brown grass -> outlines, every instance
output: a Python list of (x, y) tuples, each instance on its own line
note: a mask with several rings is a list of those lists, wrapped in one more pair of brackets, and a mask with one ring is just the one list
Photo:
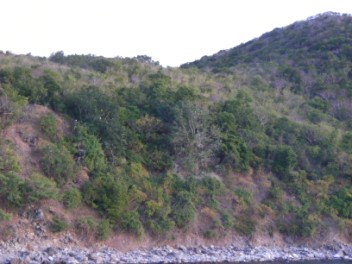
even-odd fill
[(37, 150), (48, 143), (46, 139), (41, 132), (39, 126), (40, 118), (49, 113), (52, 113), (55, 117), (57, 121), (58, 134), (63, 136), (69, 132), (69, 124), (60, 116), (54, 113), (53, 111), (46, 107), (38, 105), (30, 105), (25, 108), (24, 113), (20, 121), (13, 124), (1, 132), (1, 137), (8, 140), (14, 145), (16, 154), (17, 154), (22, 170), (21, 175), (25, 178), (30, 176), (33, 171), (40, 171), (39, 161), (41, 160)]

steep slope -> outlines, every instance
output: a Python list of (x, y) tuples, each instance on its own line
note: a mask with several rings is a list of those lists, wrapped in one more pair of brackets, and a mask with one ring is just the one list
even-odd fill
[[(256, 40), (202, 61), (201, 69), (214, 69), (211, 73), (192, 67), (178, 69), (162, 68), (145, 55), (134, 58), (106, 58), (89, 55), (65, 55), (61, 52), (54, 53), (49, 59), (0, 53), (0, 130), (14, 136), (0, 142), (0, 182), (1, 220), (36, 205), (54, 203), (60, 208), (60, 217), (49, 220), (54, 232), (70, 229), (82, 237), (105, 239), (112, 236), (108, 243), (115, 245), (124, 231), (139, 237), (170, 239), (176, 240), (203, 241), (209, 240), (238, 241), (249, 238), (253, 241), (271, 241), (274, 245), (282, 236), (286, 241), (329, 240), (333, 237), (351, 242), (352, 234), (351, 180), (352, 172), (351, 93), (349, 48), (345, 39), (350, 39), (350, 17), (333, 14), (324, 14), (267, 34)], [(40, 116), (39, 127), (47, 142), (33, 152), (16, 131), (22, 127), (25, 110), (39, 104), (50, 108), (33, 107), (46, 110), (46, 115)], [(79, 219), (73, 218), (71, 210), (88, 210), (93, 216)], [(68, 133), (61, 133), (58, 128), (62, 127), (59, 116), (64, 117), (71, 125)], [(34, 134), (36, 119), (28, 119), (28, 134)], [(16, 143), (23, 145), (23, 153), (16, 151)], [(51, 190), (43, 193), (43, 184)], [(32, 166), (34, 174), (25, 167)]]
[(352, 111), (351, 104), (352, 72), (352, 17), (348, 15), (342, 15), (334, 13), (324, 13), (282, 28), (278, 28), (242, 45), (216, 54), (212, 56), (206, 56), (197, 61), (182, 65), (183, 68), (196, 67), (203, 70), (224, 74), (235, 74), (239, 72), (242, 76), (250, 72), (251, 76), (247, 78), (247, 83), (259, 91), (268, 87), (281, 93), (288, 90), (312, 100), (306, 102), (316, 110), (310, 111), (310, 122), (319, 122), (322, 118), (321, 111), (341, 121), (345, 121), (347, 125), (351, 122)]
[(335, 13), (325, 13), (310, 18), (304, 21), (297, 22), (284, 28), (277, 28), (270, 32), (264, 34), (260, 37), (231, 49), (220, 52), (212, 56), (205, 56), (199, 60), (180, 66), (185, 68), (190, 67), (195, 67), (220, 73), (223, 68), (230, 68), (243, 63), (247, 64), (268, 62), (281, 63), (291, 63), (305, 67), (312, 66), (324, 66), (325, 62), (331, 60), (331, 57), (344, 62), (351, 61), (352, 57), (351, 49), (352, 33), (352, 17), (349, 15), (342, 15)]

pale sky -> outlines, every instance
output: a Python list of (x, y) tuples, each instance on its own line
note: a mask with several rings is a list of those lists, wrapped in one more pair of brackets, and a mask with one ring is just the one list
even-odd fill
[(228, 49), (257, 37), (277, 27), (282, 27), (317, 14), (329, 11), (352, 14), (352, 0), (172, 0), (0, 0), (0, 50), (21, 54), (31, 53), (31, 55), (48, 57), (51, 53), (62, 50), (66, 54), (91, 54), (109, 57), (133, 57), (139, 55), (147, 55), (160, 62), (164, 66), (175, 66), (198, 59), (205, 55), (211, 55), (223, 49)]

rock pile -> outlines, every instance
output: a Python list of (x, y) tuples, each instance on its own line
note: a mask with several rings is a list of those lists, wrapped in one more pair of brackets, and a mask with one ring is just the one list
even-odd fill
[(44, 264), (55, 263), (55, 264), (94, 263), (188, 263), (211, 262), (242, 262), (265, 261), (282, 260), (286, 261), (305, 260), (335, 260), (339, 259), (352, 260), (352, 245), (339, 244), (332, 246), (326, 246), (314, 249), (302, 247), (273, 248), (248, 246), (241, 248), (232, 245), (225, 247), (208, 246), (192, 247), (179, 246), (177, 249), (169, 246), (147, 250), (136, 250), (128, 252), (123, 252), (110, 248), (105, 248), (95, 251), (89, 249), (75, 248), (70, 248), (48, 247), (42, 250), (34, 251), (18, 250), (8, 254), (0, 248), (0, 264), (35, 264), (40, 263)]

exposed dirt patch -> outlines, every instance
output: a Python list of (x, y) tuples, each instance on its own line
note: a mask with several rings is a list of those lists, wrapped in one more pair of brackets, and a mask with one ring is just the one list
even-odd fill
[[(76, 209), (66, 209), (63, 205), (61, 201), (51, 200), (44, 200), (38, 204), (32, 205), (21, 212), (21, 215), (13, 214), (11, 221), (7, 221), (0, 222), (0, 239), (4, 239), (8, 240), (17, 239), (25, 241), (36, 241), (40, 244), (48, 240), (60, 246), (61, 240), (65, 236), (65, 232), (55, 234), (50, 231), (50, 224), (55, 216), (64, 220), (69, 226), (68, 231), (75, 233), (74, 225), (77, 220), (90, 218), (98, 221), (99, 217), (95, 211), (83, 205)], [(50, 141), (41, 130), (40, 125), (40, 121), (42, 117), (50, 113), (56, 118), (57, 132), (59, 137), (67, 136), (70, 131), (70, 125), (64, 118), (46, 107), (38, 105), (30, 105), (25, 108), (23, 116), (18, 122), (13, 124), (2, 131), (0, 136), (10, 142), (20, 163), (21, 169), (20, 175), (24, 178), (30, 177), (33, 172), (41, 172), (40, 162), (41, 158), (40, 149), (50, 143)], [(83, 168), (77, 172), (77, 177), (75, 182), (71, 183), (72, 187), (81, 187), (89, 178), (87, 169)], [(31, 214), (39, 208), (44, 214), (44, 219), (39, 223), (33, 222)], [(89, 246), (86, 239), (83, 238), (74, 240), (83, 246)], [(38, 224), (46, 231), (41, 236), (36, 233)]]
[(172, 236), (167, 236), (163, 237), (153, 236), (147, 234), (140, 238), (129, 234), (123, 233), (117, 234), (108, 239), (104, 244), (110, 247), (115, 248), (119, 250), (124, 252), (135, 249), (149, 249), (155, 247), (160, 247), (168, 245), (175, 247), (182, 246), (188, 246), (213, 245), (227, 245), (235, 242), (236, 240), (239, 244), (245, 245), (245, 241), (237, 236), (237, 238), (230, 235), (224, 238), (218, 240), (214, 239), (205, 239), (200, 235), (196, 233), (189, 231), (179, 231), (173, 233)]
[(43, 145), (47, 144), (47, 140), (40, 130), (39, 123), (41, 118), (45, 115), (49, 113), (53, 114), (56, 118), (58, 131), (58, 135), (63, 136), (69, 132), (69, 124), (60, 116), (54, 113), (53, 111), (46, 107), (38, 105), (29, 105), (24, 110), (23, 116), (19, 122), (12, 125), (1, 132), (1, 137), (8, 140), (13, 144), (22, 169), (21, 173), (24, 178), (29, 177), (33, 171), (40, 171), (40, 156), (38, 151)]
[(80, 188), (81, 187), (88, 181), (89, 181), (88, 168), (84, 167), (79, 171), (78, 171), (76, 176), (75, 179), (74, 184), (75, 182), (76, 187)]

